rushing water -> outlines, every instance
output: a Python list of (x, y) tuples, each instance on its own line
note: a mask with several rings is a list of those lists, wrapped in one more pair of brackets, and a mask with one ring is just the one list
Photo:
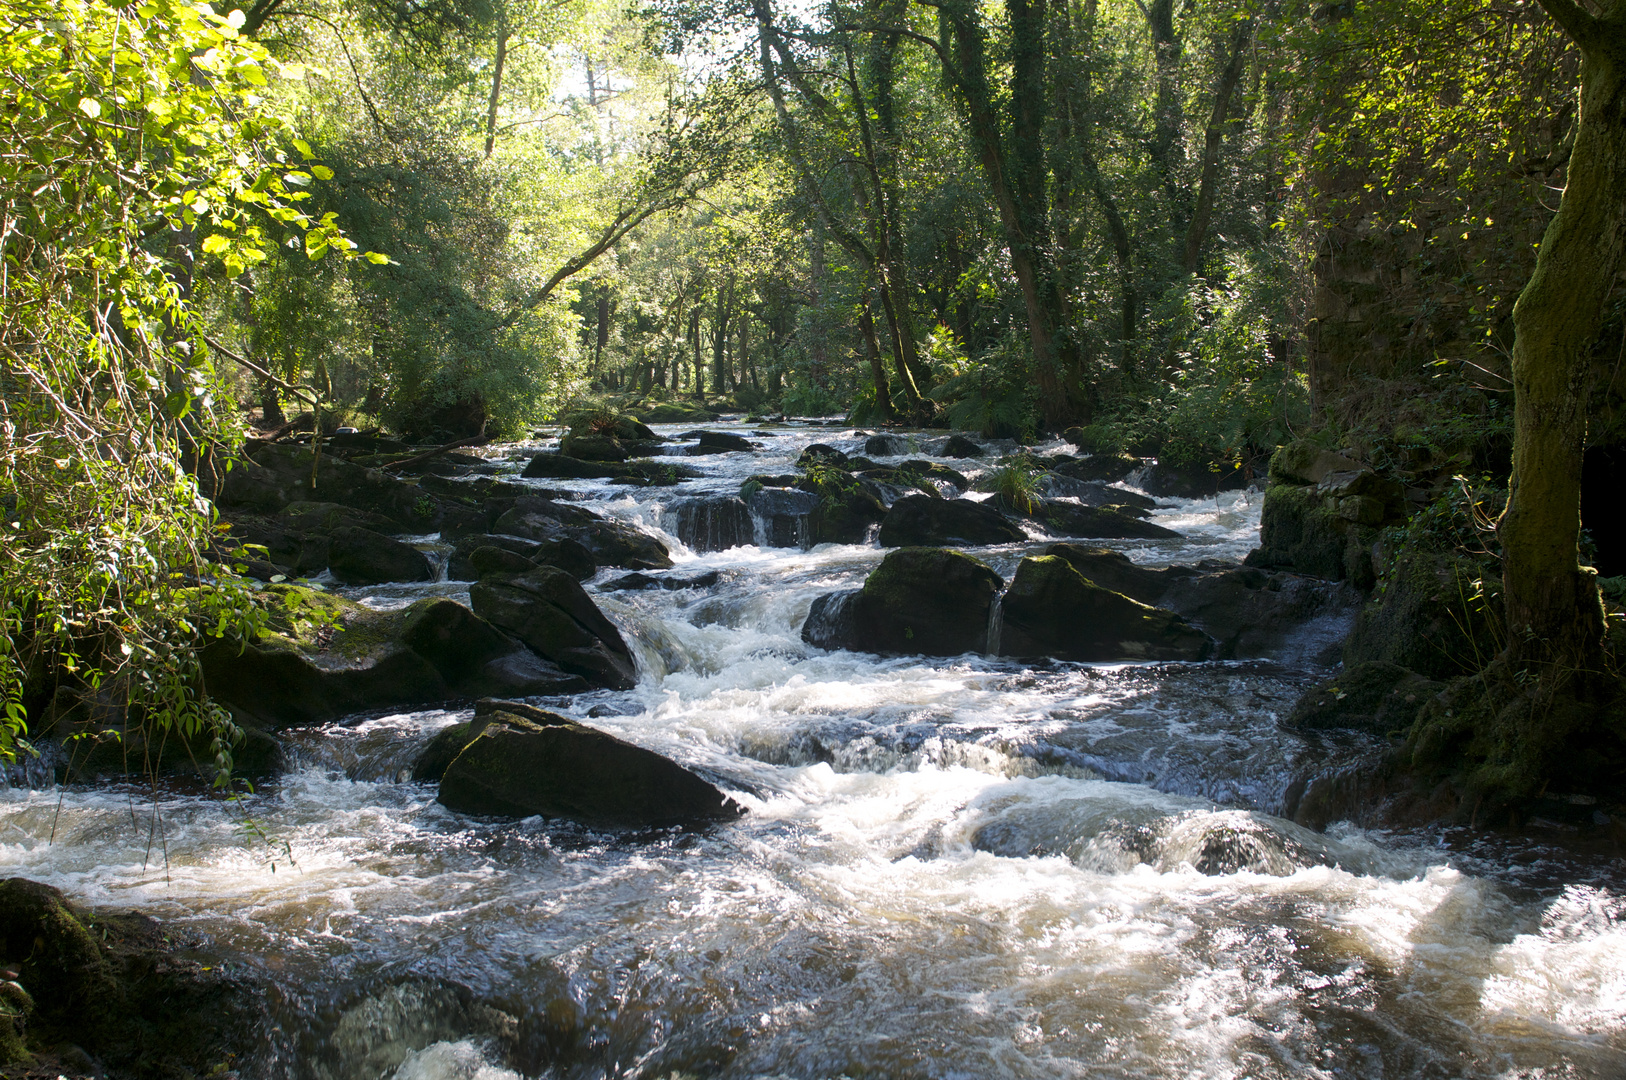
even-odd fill
[[(1339, 748), (1286, 733), (1276, 723), (1316, 673), (1299, 650), (1268, 661), (1175, 665), (1024, 665), (978, 657), (886, 660), (804, 646), (799, 627), (816, 595), (857, 584), (883, 553), (871, 546), (743, 547), (696, 555), (670, 536), (680, 575), (719, 571), (713, 588), (598, 595), (635, 646), (645, 677), (636, 689), (547, 703), (709, 774), (751, 809), (741, 821), (703, 833), (599, 834), (560, 821), (472, 821), (438, 806), (433, 788), (402, 779), (427, 737), (467, 714), (441, 710), (366, 716), (293, 735), (296, 769), (241, 803), (122, 787), (5, 793), (0, 802), (0, 855), (6, 871), (48, 881), (99, 907), (142, 909), (208, 933), (217, 950), (273, 981), (281, 1032), (244, 1076), (496, 1080), (518, 1077), (1620, 1077), (1626, 1074), (1626, 929), (1620, 860), (1575, 861), (1540, 846), (1444, 834), (1385, 836), (1340, 825), (1318, 835), (1272, 817), (1290, 781)], [(555, 481), (621, 518), (660, 532), (678, 498), (733, 493), (750, 473), (781, 473), (812, 440), (856, 450), (862, 439), (835, 430), (788, 427), (760, 437), (762, 452), (687, 459), (708, 476), (670, 490)], [(1168, 501), (1156, 520), (1186, 534), (1181, 541), (1113, 543), (1149, 566), (1241, 557), (1257, 538), (1258, 496), (1228, 493), (1217, 502)], [(349, 589), (376, 607), (465, 592), (463, 584)], [(1006, 577), (1031, 544), (978, 552)]]

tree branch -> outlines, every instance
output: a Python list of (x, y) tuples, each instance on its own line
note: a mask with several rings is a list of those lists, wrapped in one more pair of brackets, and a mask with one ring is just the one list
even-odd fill
[(1583, 8), (1574, 0), (1536, 0), (1559, 25), (1584, 51), (1598, 44), (1607, 30), (1601, 21)]

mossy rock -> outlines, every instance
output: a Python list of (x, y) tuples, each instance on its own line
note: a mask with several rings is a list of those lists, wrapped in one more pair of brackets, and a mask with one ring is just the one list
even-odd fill
[(560, 441), (560, 454), (583, 461), (602, 462), (624, 462), (628, 456), (627, 451), (614, 436), (589, 432), (572, 432), (566, 434)]
[(1062, 556), (1042, 556), (1023, 559), (1002, 599), (1002, 623), (997, 653), (1013, 657), (1044, 657), (1080, 661), (1170, 661), (1206, 659), (1215, 651), (1212, 639), (1174, 613), (1149, 606), (1089, 582)]
[(1267, 470), (1271, 482), (1299, 485), (1312, 485), (1320, 483), (1329, 473), (1361, 470), (1363, 466), (1348, 458), (1328, 450), (1308, 440), (1297, 440), (1281, 446), (1272, 456)]
[(1410, 546), (1404, 548), (1389, 572), (1381, 594), (1362, 610), (1344, 647), (1344, 664), (1349, 668), (1372, 661), (1391, 663), (1434, 679), (1447, 679), (1480, 669), (1501, 651), (1501, 642), (1481, 598), (1484, 568), (1472, 560)]
[[(0, 880), (0, 960), (19, 974), (16, 983), (0, 984), (0, 996), (10, 1014), (0, 1020), (0, 1053), (10, 1065), (22, 1065), (38, 1054), (42, 1066), (63, 1046), (79, 1047), (113, 1075), (149, 1080), (177, 1080), (253, 1072), (270, 1064), (255, 1059), (269, 1040), (272, 1026), (263, 985), (228, 971), (221, 963), (197, 960), (197, 943), (139, 914), (110, 916), (93, 914), (73, 906), (57, 889), (21, 878)], [(19, 1032), (18, 1013), (26, 1013), (26, 1032)]]
[(1024, 531), (989, 504), (963, 499), (936, 499), (916, 494), (897, 500), (886, 513), (881, 525), (880, 542), (883, 547), (909, 547), (957, 544), (980, 546), (1022, 542), (1029, 539)]
[(1367, 661), (1348, 667), (1337, 675), (1305, 693), (1284, 723), (1289, 728), (1304, 731), (1351, 729), (1378, 735), (1406, 735), (1426, 703), (1444, 688), (1444, 683), (1427, 678), (1399, 665), (1385, 661)]
[(1248, 565), (1269, 569), (1286, 569), (1305, 575), (1333, 580), (1348, 580), (1358, 588), (1370, 589), (1376, 581), (1371, 552), (1379, 536), (1376, 529), (1347, 519), (1327, 506), (1327, 499), (1313, 487), (1275, 483), (1267, 489), (1261, 519), (1260, 547), (1248, 555)]
[(625, 690), (637, 684), (637, 667), (623, 638), (572, 576), (552, 567), (538, 567), (519, 575), (492, 577), (477, 582), (469, 592), (475, 614), (513, 635), (539, 656), (598, 685)]
[(857, 544), (867, 540), (870, 527), (881, 522), (888, 512), (873, 482), (859, 478), (850, 473), (830, 467), (811, 468), (794, 486), (799, 490), (817, 495), (819, 500), (808, 517), (809, 538), (811, 544), (826, 543)]

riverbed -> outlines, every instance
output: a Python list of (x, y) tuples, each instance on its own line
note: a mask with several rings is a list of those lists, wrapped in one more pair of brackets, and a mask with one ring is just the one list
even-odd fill
[[(1618, 854), (1580, 857), (1537, 841), (1440, 830), (1390, 835), (1338, 823), (1316, 834), (1276, 817), (1293, 780), (1363, 748), (1352, 737), (1308, 739), (1279, 726), (1304, 688), (1317, 680), (1342, 624), (1312, 626), (1272, 657), (1191, 664), (1028, 664), (971, 655), (941, 661), (822, 651), (801, 642), (800, 626), (817, 595), (858, 585), (884, 554), (875, 544), (693, 551), (677, 536), (675, 500), (735, 492), (749, 475), (784, 473), (812, 441), (857, 453), (864, 436), (835, 426), (714, 424), (758, 441), (760, 451), (681, 458), (705, 476), (671, 488), (626, 488), (599, 481), (534, 481), (662, 536), (684, 577), (716, 570), (718, 583), (698, 590), (595, 591), (625, 571), (603, 569), (589, 590), (635, 648), (642, 676), (636, 689), (537, 702), (667, 755), (713, 779), (749, 809), (741, 820), (703, 832), (599, 833), (563, 822), (470, 820), (436, 804), (434, 787), (408, 780), (415, 752), (468, 709), (370, 714), (291, 734), (294, 769), (234, 803), (189, 790), (121, 786), (0, 792), (0, 858), (5, 873), (43, 880), (98, 908), (141, 910), (201, 932), (230, 963), (272, 982), (279, 1030), (241, 1076), (504, 1080), (513, 1077), (1626, 1077), (1626, 868)], [(1260, 494), (1228, 491), (1208, 500), (1161, 499), (1153, 518), (1181, 540), (1101, 542), (1150, 567), (1240, 560), (1257, 541)], [(377, 608), (437, 593), (466, 599), (467, 582), (343, 590)], [(974, 551), (1005, 577), (1047, 539)], [(535, 445), (493, 451), (493, 463), (515, 475)], [(896, 458), (932, 456), (925, 432)], [(970, 474), (991, 463), (933, 458)]]

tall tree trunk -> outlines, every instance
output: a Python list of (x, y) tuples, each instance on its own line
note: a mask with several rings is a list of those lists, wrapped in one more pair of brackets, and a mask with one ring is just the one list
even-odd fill
[(1220, 151), (1231, 104), (1242, 75), (1253, 28), (1252, 20), (1239, 20), (1232, 33), (1229, 56), (1218, 81), (1210, 119), (1207, 125), (1197, 201), (1186, 230), (1181, 267), (1190, 275), (1200, 270), (1202, 250), (1212, 215), (1218, 180)]
[(694, 398), (703, 404), (705, 400), (705, 384), (700, 327), (701, 312), (698, 306), (691, 312), (690, 333), (693, 349)]
[(713, 368), (712, 381), (714, 393), (723, 394), (728, 385), (728, 374), (726, 352), (734, 279), (730, 277), (726, 286), (718, 291), (717, 308), (712, 327), (713, 347)]
[(860, 305), (860, 324), (870, 365), (878, 410), (889, 423), (897, 418), (891, 400), (891, 390), (882, 358), (871, 308), (871, 301), (867, 293)]
[(1563, 669), (1595, 670), (1600, 666), (1603, 617), (1594, 572), (1579, 567), (1580, 483), (1586, 436), (1587, 354), (1601, 327), (1605, 304), (1626, 246), (1626, 0), (1608, 0), (1602, 16), (1593, 16), (1570, 0), (1539, 0), (1580, 47), (1583, 59), (1580, 117), (1561, 203), (1543, 238), (1534, 272), (1514, 308), (1516, 335), (1511, 362), (1515, 399), (1515, 441), (1509, 501), (1497, 527), (1502, 545), (1509, 656), (1515, 660), (1551, 663)]
[(493, 68), (492, 82), (488, 106), (484, 150), (484, 156), (489, 159), (493, 152), (502, 83), (504, 72), (509, 33), (505, 15), (499, 11), (496, 47)]

